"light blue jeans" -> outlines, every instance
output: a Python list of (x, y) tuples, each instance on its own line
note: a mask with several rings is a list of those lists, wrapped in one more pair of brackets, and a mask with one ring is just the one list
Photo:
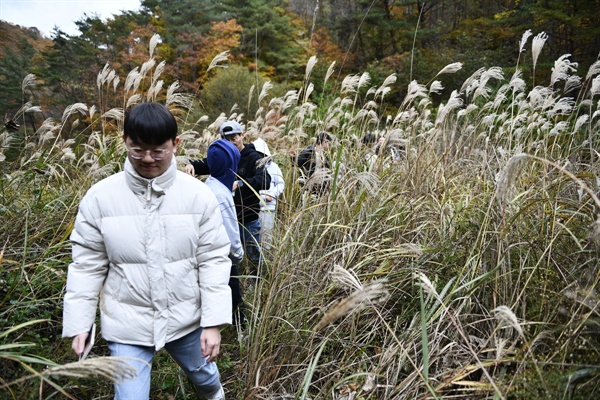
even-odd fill
[[(206, 358), (202, 357), (200, 341), (201, 328), (179, 339), (170, 342), (165, 345), (165, 349), (177, 363), (192, 382), (198, 395), (202, 397), (210, 397), (218, 392), (221, 386), (219, 373), (215, 362), (206, 364)], [(150, 396), (150, 381), (152, 360), (155, 353), (154, 347), (138, 346), (112, 342), (107, 343), (112, 356), (135, 358), (136, 360), (129, 359), (128, 363), (136, 369), (138, 375), (132, 379), (115, 383), (115, 400), (148, 400)]]

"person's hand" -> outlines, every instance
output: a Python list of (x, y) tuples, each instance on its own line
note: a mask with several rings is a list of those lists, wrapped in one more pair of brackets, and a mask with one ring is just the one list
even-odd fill
[(85, 332), (78, 335), (73, 338), (72, 346), (71, 347), (77, 356), (79, 356), (83, 353), (85, 346), (86, 339), (88, 338), (89, 332)]
[(186, 164), (184, 168), (184, 172), (190, 175), (194, 176), (195, 173), (193, 165), (189, 164)]
[(234, 181), (232, 189), (232, 192), (234, 192), (238, 189), (239, 185), (238, 181), (236, 181), (238, 180)]
[(203, 328), (200, 339), (202, 354), (203, 358), (209, 356), (207, 363), (212, 362), (216, 358), (220, 351), (221, 336), (220, 331), (218, 327), (206, 327), (208, 328)]
[(264, 195), (264, 198), (266, 202), (271, 202), (274, 198), (272, 196), (268, 195)]

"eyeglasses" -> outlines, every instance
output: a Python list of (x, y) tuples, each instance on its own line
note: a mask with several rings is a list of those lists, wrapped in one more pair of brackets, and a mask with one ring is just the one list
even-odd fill
[(127, 148), (127, 151), (133, 159), (139, 160), (144, 158), (148, 154), (150, 154), (151, 158), (157, 161), (163, 160), (172, 150), (161, 149), (157, 149), (145, 150), (141, 148), (135, 147), (133, 148)]

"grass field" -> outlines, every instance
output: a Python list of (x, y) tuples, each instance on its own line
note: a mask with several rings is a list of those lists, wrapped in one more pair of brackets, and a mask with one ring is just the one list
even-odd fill
[[(105, 342), (100, 339), (90, 360), (79, 364), (70, 350), (70, 340), (60, 340), (63, 293), (70, 254), (69, 237), (80, 198), (93, 183), (121, 169), (125, 154), (121, 136), (123, 110), (139, 101), (154, 100), (167, 104), (178, 117), (181, 133), (179, 162), (204, 154), (222, 120), (239, 117), (249, 137), (264, 137), (285, 175), (286, 190), (279, 200), (273, 243), (265, 255), (258, 282), (243, 278), (250, 320), (246, 331), (223, 328), (223, 353), (218, 361), (228, 398), (235, 399), (548, 399), (591, 399), (600, 396), (600, 335), (599, 282), (600, 218), (599, 181), (600, 61), (584, 72), (566, 56), (557, 60), (546, 82), (527, 86), (518, 64), (510, 72), (496, 67), (478, 69), (459, 87), (442, 91), (444, 77), (461, 69), (461, 63), (450, 64), (428, 83), (398, 82), (392, 74), (380, 87), (371, 87), (368, 73), (346, 76), (342, 82), (326, 82), (330, 101), (314, 104), (310, 74), (317, 60), (308, 60), (305, 85), (280, 97), (270, 97), (268, 84), (254, 91), (262, 107), (256, 115), (244, 115), (236, 109), (212, 122), (201, 116), (198, 97), (178, 93), (176, 84), (164, 89), (160, 77), (163, 66), (152, 59), (120, 80), (108, 66), (98, 74), (98, 104), (75, 104), (65, 109), (61, 120), (43, 120), (41, 108), (27, 102), (12, 120), (22, 126), (0, 132), (0, 394), (3, 399), (112, 399), (111, 379), (125, 366), (109, 357)], [(322, 129), (336, 137), (329, 156), (333, 164), (304, 185), (297, 183), (301, 173), (292, 164), (288, 151), (302, 149)], [(163, 351), (156, 356), (152, 386), (153, 399), (193, 399), (189, 386)], [(374, 155), (371, 147), (360, 144), (367, 132), (383, 136), (386, 144), (400, 149), (400, 159)], [(521, 52), (532, 51), (535, 62), (543, 48), (544, 36), (525, 35), (519, 45)], [(386, 94), (399, 84), (409, 87), (402, 104), (386, 104)], [(32, 89), (36, 77), (28, 75), (23, 83), (24, 97)], [(328, 187), (320, 196), (308, 190), (313, 183)], [(334, 65), (325, 79), (332, 79)]]

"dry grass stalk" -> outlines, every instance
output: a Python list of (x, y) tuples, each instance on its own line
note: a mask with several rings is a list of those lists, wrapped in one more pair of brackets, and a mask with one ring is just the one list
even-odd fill
[(362, 310), (368, 306), (385, 300), (389, 294), (384, 285), (384, 281), (382, 280), (365, 285), (359, 290), (354, 291), (353, 293), (339, 302), (328, 311), (314, 328), (313, 330), (317, 332), (343, 316)]
[(129, 364), (127, 357), (96, 357), (94, 358), (89, 358), (85, 360), (52, 367), (35, 374), (31, 374), (12, 381), (1, 384), (0, 389), (4, 389), (19, 383), (42, 377), (54, 377), (63, 376), (79, 378), (84, 378), (97, 377), (110, 380), (116, 382), (131, 379), (136, 376), (136, 371), (134, 367)]

